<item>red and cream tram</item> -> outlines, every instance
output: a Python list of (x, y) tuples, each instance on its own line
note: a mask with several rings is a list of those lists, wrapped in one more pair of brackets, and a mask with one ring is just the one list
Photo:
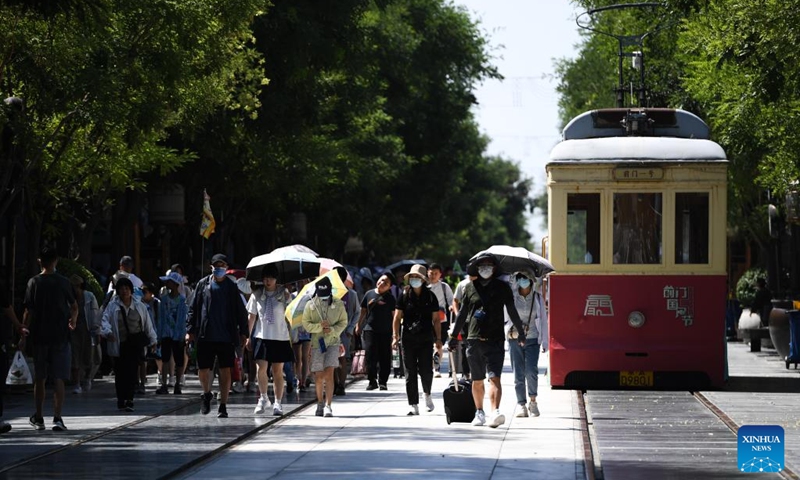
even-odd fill
[(721, 386), (725, 379), (725, 346), (727, 162), (723, 149), (709, 138), (709, 127), (695, 115), (682, 110), (617, 108), (588, 112), (573, 119), (563, 130), (563, 140), (553, 148), (547, 167), (549, 208), (549, 258), (556, 270), (548, 279), (551, 385), (558, 388), (590, 389), (605, 388), (678, 389), (695, 390)]

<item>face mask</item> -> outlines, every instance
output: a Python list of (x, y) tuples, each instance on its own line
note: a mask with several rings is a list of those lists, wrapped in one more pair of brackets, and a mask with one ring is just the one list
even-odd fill
[(409, 283), (412, 288), (417, 288), (421, 287), (423, 282), (422, 279), (417, 278), (413, 278), (409, 280)]
[(330, 299), (330, 295), (326, 296), (320, 296), (318, 297), (320, 301), (325, 302), (329, 300)]
[(478, 269), (480, 277), (484, 279), (488, 279), (492, 277), (493, 271), (493, 267), (491, 266), (483, 266)]
[(519, 278), (517, 282), (519, 288), (526, 289), (531, 286), (531, 280), (527, 278)]
[(218, 278), (225, 276), (226, 272), (226, 268), (222, 267), (218, 267), (213, 269), (213, 275)]

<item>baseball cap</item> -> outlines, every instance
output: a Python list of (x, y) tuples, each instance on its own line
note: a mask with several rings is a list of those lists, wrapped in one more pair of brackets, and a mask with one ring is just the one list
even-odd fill
[(212, 265), (218, 262), (221, 262), (226, 264), (227, 266), (229, 262), (226, 255), (219, 253), (214, 255), (213, 255), (211, 259), (211, 263)]

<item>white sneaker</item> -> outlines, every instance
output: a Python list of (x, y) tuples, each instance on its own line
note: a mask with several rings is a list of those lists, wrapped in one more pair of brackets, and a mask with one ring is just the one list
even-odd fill
[(492, 428), (495, 428), (505, 423), (505, 415), (501, 414), (499, 410), (496, 410), (492, 416), (491, 416), (489, 421), (488, 426)]
[(273, 415), (276, 416), (282, 416), (283, 414), (282, 406), (279, 402), (275, 402), (273, 405)]
[(83, 393), (83, 390), (80, 384), (77, 384), (73, 390), (72, 394), (79, 394)]
[(419, 410), (418, 405), (409, 405), (409, 411), (407, 414), (408, 416), (419, 415)]
[(263, 396), (259, 398), (257, 405), (254, 410), (254, 414), (264, 414), (266, 411), (270, 406), (270, 401), (266, 398)]
[(163, 385), (163, 383), (161, 377), (162, 376), (161, 372), (158, 372), (157, 375), (157, 387), (162, 387)]
[(486, 421), (485, 416), (485, 414), (483, 410), (477, 410), (475, 416), (475, 417), (471, 423), (474, 426), (480, 426), (484, 425)]
[(330, 404), (326, 404), (324, 408), (324, 417), (333, 417), (331, 405)]
[(439, 371), (435, 371), (434, 376), (434, 378), (441, 378), (441, 373)]
[(531, 401), (528, 405), (528, 409), (530, 413), (530, 415), (534, 417), (538, 417), (540, 415), (540, 411), (539, 411), (537, 402), (533, 401)]
[(520, 411), (516, 415), (517, 418), (524, 418), (529, 416), (528, 410), (524, 404), (520, 406)]
[(433, 402), (430, 394), (424, 394), (426, 406), (428, 412), (432, 412), (434, 409), (434, 404)]
[(174, 377), (171, 373), (168, 377), (167, 384), (168, 387), (173, 387), (174, 385)]

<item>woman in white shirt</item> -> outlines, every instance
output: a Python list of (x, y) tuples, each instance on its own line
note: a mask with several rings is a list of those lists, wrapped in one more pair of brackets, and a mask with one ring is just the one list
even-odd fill
[[(536, 400), (538, 392), (538, 364), (539, 354), (547, 351), (548, 346), (547, 315), (542, 296), (536, 289), (534, 284), (535, 276), (529, 272), (515, 272), (511, 278), (515, 306), (525, 328), (525, 332), (517, 332), (512, 325), (507, 312), (505, 313), (506, 335), (508, 340), (509, 350), (515, 378), (515, 393), (520, 410), (516, 417), (539, 416), (540, 412)], [(525, 344), (522, 348), (516, 339), (522, 334), (525, 338)]]
[(272, 366), (274, 395), (273, 414), (279, 416), (283, 414), (281, 403), (285, 385), (283, 374), (283, 363), (295, 361), (289, 325), (285, 318), (285, 311), (291, 297), (287, 289), (277, 284), (277, 268), (269, 265), (263, 268), (263, 288), (254, 290), (247, 304), (247, 310), (249, 314), (249, 327), (251, 334), (244, 346), (253, 352), (257, 370), (257, 377), (260, 395), (254, 414), (264, 414), (269, 407), (267, 368), (269, 362)]

